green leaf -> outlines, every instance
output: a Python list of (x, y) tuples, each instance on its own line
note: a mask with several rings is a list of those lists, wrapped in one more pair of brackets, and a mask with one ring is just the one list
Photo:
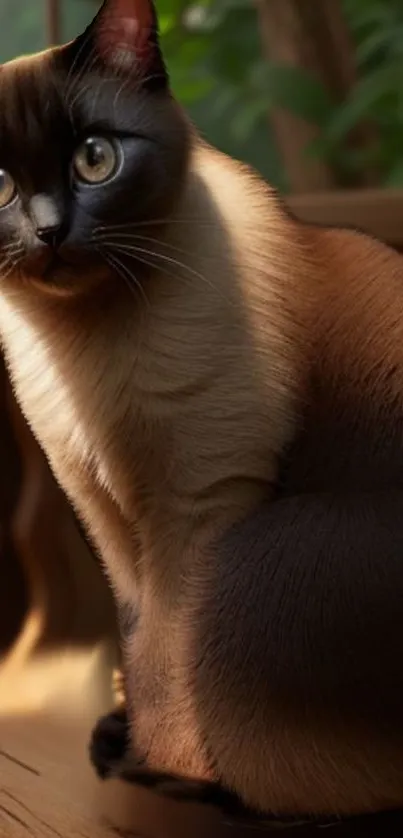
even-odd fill
[(359, 66), (364, 64), (375, 57), (378, 57), (383, 51), (387, 50), (389, 44), (387, 31), (384, 29), (380, 29), (372, 32), (358, 44), (356, 52), (357, 62)]
[(213, 102), (211, 104), (211, 112), (212, 116), (217, 118), (222, 119), (225, 114), (225, 112), (237, 105), (241, 108), (240, 96), (240, 92), (238, 88), (234, 86), (222, 86), (220, 85)]
[(164, 14), (160, 14), (159, 19), (159, 29), (162, 36), (166, 35), (171, 29), (173, 29), (176, 24), (176, 17), (171, 13), (166, 13)]
[(326, 136), (328, 141), (334, 145), (342, 141), (352, 129), (356, 125), (364, 118), (371, 117), (377, 105), (387, 96), (395, 91), (402, 81), (402, 67), (396, 64), (387, 65), (363, 78), (356, 86), (351, 96), (336, 112), (326, 128)]
[(179, 101), (184, 105), (188, 105), (202, 99), (210, 93), (214, 86), (214, 81), (210, 78), (185, 77), (182, 73), (171, 73), (171, 80), (172, 88)]
[(231, 127), (234, 137), (238, 142), (245, 143), (255, 129), (262, 116), (267, 115), (267, 103), (263, 100), (256, 100), (248, 103), (244, 103), (242, 107), (232, 120)]
[(263, 62), (256, 64), (250, 80), (265, 98), (267, 105), (285, 108), (294, 114), (316, 124), (321, 125), (328, 121), (334, 107), (329, 95), (321, 83), (311, 75), (301, 69), (288, 66), (281, 66)]
[(385, 186), (393, 188), (399, 188), (403, 187), (403, 161), (398, 161), (391, 169), (388, 174), (385, 180)]

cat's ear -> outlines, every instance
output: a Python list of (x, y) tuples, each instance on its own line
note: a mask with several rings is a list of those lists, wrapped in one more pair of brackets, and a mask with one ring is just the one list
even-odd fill
[(104, 0), (101, 8), (86, 34), (90, 34), (93, 50), (101, 63), (107, 67), (109, 71), (128, 75), (150, 87), (167, 86), (167, 75), (159, 44), (157, 16), (152, 0)]

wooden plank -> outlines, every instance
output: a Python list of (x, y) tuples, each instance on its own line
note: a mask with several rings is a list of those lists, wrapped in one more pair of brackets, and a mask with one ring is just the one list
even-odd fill
[(111, 676), (108, 647), (80, 652), (61, 648), (41, 660), (37, 658), (20, 670), (5, 663), (0, 669), (0, 838), (207, 838), (250, 838), (250, 832), (225, 826), (222, 816), (205, 807), (175, 803), (164, 799), (144, 790), (117, 782), (100, 783), (95, 776), (88, 760), (88, 741), (95, 719), (112, 705)]
[(339, 191), (301, 195), (287, 196), (286, 203), (296, 216), (307, 222), (335, 226), (342, 226), (351, 227), (363, 230), (389, 243), (398, 248), (403, 248), (403, 190), (396, 190), (362, 189), (364, 190)]
[(60, 0), (46, 0), (47, 30), (48, 45), (52, 46), (61, 43), (62, 35), (62, 23), (61, 4)]
[(99, 838), (110, 838), (111, 832), (98, 818), (94, 801), (97, 785), (86, 756), (86, 744), (94, 717), (112, 702), (109, 674), (108, 655), (106, 649), (88, 649), (79, 653), (60, 648), (56, 654), (46, 656), (31, 663), (21, 670), (6, 660), (0, 668), (0, 838)]
[[(85, 654), (61, 649), (51, 656), (35, 661), (21, 672), (0, 667), (0, 838), (253, 838), (278, 835), (282, 838), (314, 838), (321, 833), (325, 836), (329, 830), (307, 827), (264, 827), (255, 823), (237, 824), (212, 809), (169, 801), (143, 790), (116, 782), (101, 783), (94, 775), (88, 761), (87, 746), (94, 719), (109, 708), (112, 700), (107, 649), (88, 649)], [(391, 827), (383, 819), (373, 831), (367, 823), (354, 825), (337, 825), (337, 838), (393, 838), (402, 838), (402, 815), (396, 819), (392, 816)]]

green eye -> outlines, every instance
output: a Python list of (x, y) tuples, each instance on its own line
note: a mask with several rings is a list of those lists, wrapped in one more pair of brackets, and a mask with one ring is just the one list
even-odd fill
[(100, 137), (89, 137), (79, 146), (74, 155), (73, 162), (75, 172), (78, 178), (85, 183), (93, 185), (102, 184), (111, 178), (116, 171), (118, 164), (118, 155), (114, 145), (110, 140)]
[(4, 208), (11, 203), (16, 193), (16, 188), (15, 183), (13, 179), (6, 170), (0, 168), (0, 209)]

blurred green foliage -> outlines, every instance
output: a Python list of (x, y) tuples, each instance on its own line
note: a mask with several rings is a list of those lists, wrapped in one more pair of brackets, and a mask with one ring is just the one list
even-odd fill
[[(235, 156), (250, 161), (276, 185), (285, 190), (287, 186), (269, 126), (269, 113), (274, 106), (281, 106), (319, 126), (319, 140), (306, 153), (320, 155), (333, 164), (345, 177), (369, 166), (378, 172), (380, 183), (389, 186), (403, 186), (403, 0), (332, 0), (341, 3), (355, 46), (358, 81), (347, 101), (334, 103), (319, 82), (299, 70), (271, 65), (262, 58), (256, 7), (248, 0), (199, 0), (196, 7), (185, 0), (157, 0), (161, 15), (164, 43), (176, 93), (186, 104), (203, 132), (217, 145)], [(376, 140), (368, 150), (351, 149), (347, 141), (352, 129), (363, 119), (373, 123)]]
[(269, 126), (270, 90), (269, 67), (262, 61), (260, 36), (256, 10), (250, 0), (200, 0), (197, 5), (185, 0), (157, 0), (164, 53), (167, 59), (174, 91), (187, 108), (203, 135), (215, 145), (233, 156), (251, 163), (277, 186), (285, 187), (281, 163)]
[[(320, 139), (307, 153), (320, 155), (345, 171), (357, 171), (369, 165), (379, 171), (381, 182), (391, 186), (403, 186), (403, 0), (332, 0), (341, 3), (355, 44), (359, 79), (348, 100), (336, 105), (314, 78), (288, 67), (277, 67), (263, 61), (256, 8), (249, 0), (157, 0), (164, 53), (170, 70), (173, 89), (190, 113), (203, 135), (220, 148), (237, 157), (249, 161), (277, 186), (287, 188), (279, 156), (270, 129), (269, 118), (272, 107), (281, 106), (319, 125)], [(45, 0), (0, 0), (0, 60), (45, 46)], [(83, 28), (99, 0), (63, 0), (64, 36), (71, 37)], [(351, 150), (346, 141), (352, 129), (364, 118), (375, 124), (377, 141), (369, 152)]]

